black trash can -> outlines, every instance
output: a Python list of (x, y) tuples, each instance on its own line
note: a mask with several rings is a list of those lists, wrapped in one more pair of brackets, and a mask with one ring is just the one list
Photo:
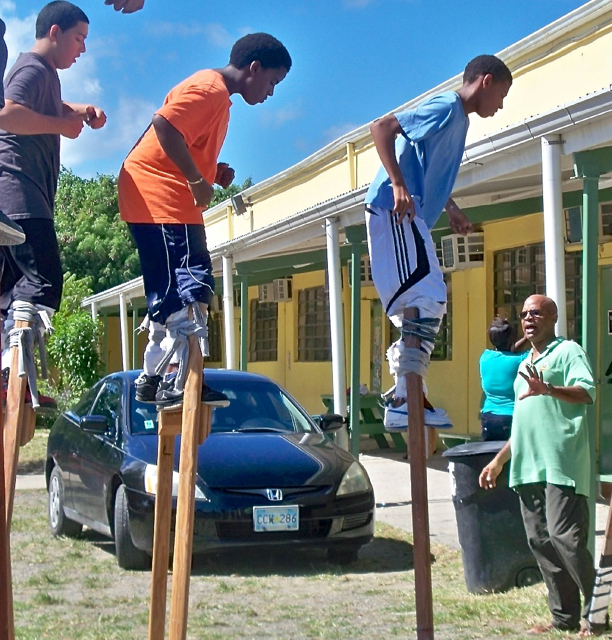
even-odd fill
[(468, 591), (472, 593), (503, 592), (515, 586), (522, 587), (541, 581), (540, 571), (528, 545), (521, 514), (518, 495), (508, 487), (508, 463), (498, 478), (495, 489), (483, 490), (478, 483), (480, 473), (504, 445), (503, 441), (465, 443), (447, 450), (442, 455), (448, 458), (452, 498), (455, 509), (459, 540), (462, 552), (465, 580)]

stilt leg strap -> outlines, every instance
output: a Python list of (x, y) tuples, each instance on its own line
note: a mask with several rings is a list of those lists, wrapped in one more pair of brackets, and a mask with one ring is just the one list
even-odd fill
[(415, 318), (413, 319), (404, 319), (402, 325), (402, 337), (410, 336), (418, 338), (423, 341), (432, 343), (433, 344), (439, 330), (440, 324), (440, 320), (436, 318)]
[(197, 303), (191, 305), (193, 319), (183, 318), (175, 321), (169, 320), (166, 323), (167, 334), (171, 341), (169, 348), (156, 368), (156, 375), (162, 375), (165, 371), (172, 358), (176, 353), (179, 363), (175, 386), (176, 391), (183, 391), (189, 354), (188, 336), (197, 335), (201, 355), (205, 357), (209, 355), (207, 321), (206, 316)]
[(156, 344), (159, 345), (166, 335), (166, 330), (163, 325), (150, 319), (149, 315), (147, 314), (139, 326), (134, 331), (137, 335), (145, 331), (149, 331), (149, 339)]
[(398, 357), (397, 362), (397, 375), (402, 376), (408, 373), (416, 373), (425, 379), (429, 362), (429, 355), (417, 348), (404, 347)]
[(28, 322), (30, 327), (14, 328), (9, 331), (9, 346), (18, 348), (18, 366), (17, 375), (22, 378), (26, 376), (30, 389), (33, 408), (37, 408), (39, 404), (37, 388), (37, 379), (38, 373), (35, 358), (35, 349), (38, 345), (42, 378), (47, 379), (47, 369), (45, 343), (43, 337), (45, 333), (50, 334), (54, 332), (48, 313), (44, 310), (40, 310), (30, 303), (16, 300), (12, 305), (14, 320)]

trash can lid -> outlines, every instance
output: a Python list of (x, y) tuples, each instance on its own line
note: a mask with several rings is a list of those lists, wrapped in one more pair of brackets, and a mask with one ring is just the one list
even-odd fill
[(503, 447), (506, 443), (506, 441), (479, 441), (460, 444), (447, 450), (442, 453), (442, 457), (459, 457), (492, 454), (497, 454)]

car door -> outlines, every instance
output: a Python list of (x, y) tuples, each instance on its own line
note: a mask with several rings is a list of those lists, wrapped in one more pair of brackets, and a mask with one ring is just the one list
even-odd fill
[(64, 499), (66, 506), (79, 511), (75, 503), (73, 487), (73, 480), (79, 477), (81, 466), (81, 462), (77, 452), (81, 432), (79, 424), (80, 417), (88, 414), (102, 387), (102, 383), (98, 383), (88, 392), (84, 396), (73, 409), (64, 413), (60, 418), (61, 424), (56, 423), (53, 428), (54, 440), (57, 444), (51, 452), (57, 464), (61, 470), (64, 484)]
[(79, 463), (78, 473), (71, 474), (72, 491), (77, 511), (90, 520), (110, 526), (108, 505), (110, 501), (111, 480), (121, 466), (122, 453), (118, 446), (118, 442), (121, 436), (121, 422), (123, 418), (123, 381), (118, 377), (106, 380), (88, 414), (94, 416), (105, 416), (108, 421), (108, 431), (102, 435), (87, 432), (80, 428), (76, 442), (76, 453)]

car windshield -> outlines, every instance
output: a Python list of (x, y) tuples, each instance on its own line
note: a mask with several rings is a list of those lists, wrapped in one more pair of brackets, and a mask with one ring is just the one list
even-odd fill
[[(301, 433), (314, 432), (315, 428), (307, 413), (289, 396), (279, 387), (266, 381), (252, 380), (229, 380), (219, 383), (215, 382), (214, 388), (224, 392), (230, 400), (230, 405), (224, 408), (216, 407), (212, 410), (211, 429), (212, 433), (219, 432), (246, 431)], [(130, 385), (130, 397), (131, 431), (133, 435), (157, 434), (157, 413), (155, 405), (136, 401), (134, 385)]]

